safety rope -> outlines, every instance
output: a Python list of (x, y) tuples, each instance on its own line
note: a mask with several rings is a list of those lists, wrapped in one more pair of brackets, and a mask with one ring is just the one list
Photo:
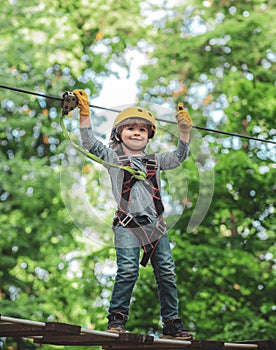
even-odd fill
[[(262, 142), (274, 144), (276, 144), (276, 141), (259, 138), (251, 136), (244, 135), (236, 133), (228, 132), (210, 128), (201, 127), (193, 125), (192, 128), (221, 134), (231, 136)], [(18, 88), (16, 88), (4, 85), (0, 85), (0, 88), (2, 88), (28, 94), (47, 98), (56, 100), (63, 101), (63, 99), (59, 97), (44, 94), (33, 92), (26, 90)], [(120, 113), (118, 112), (122, 112), (119, 110), (103, 107), (90, 104), (89, 106), (93, 108), (105, 110)], [(169, 123), (173, 124), (177, 124), (177, 122), (162, 119), (158, 118), (154, 118), (157, 120), (161, 122)]]

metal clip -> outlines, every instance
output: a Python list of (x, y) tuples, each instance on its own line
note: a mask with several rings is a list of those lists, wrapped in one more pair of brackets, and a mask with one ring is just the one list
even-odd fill
[(156, 225), (156, 229), (159, 231), (163, 234), (165, 234), (166, 230), (167, 230), (167, 226), (165, 222), (163, 221), (157, 221)]
[(122, 226), (125, 227), (132, 221), (133, 217), (132, 215), (128, 213), (122, 221), (120, 217), (118, 217), (118, 219), (119, 221)]
[(155, 176), (157, 167), (158, 167), (157, 164), (157, 160), (155, 159), (148, 159), (147, 162), (147, 175), (151, 176)]
[(124, 164), (130, 162), (130, 156), (128, 155), (123, 154), (121, 155), (117, 155), (118, 163), (120, 164)]
[(149, 158), (151, 159), (147, 159), (147, 165), (151, 167), (157, 168), (158, 167), (157, 162), (157, 161), (154, 157), (154, 159)]
[(69, 115), (67, 114), (78, 106), (78, 100), (76, 96), (73, 92), (65, 92), (62, 97), (63, 97), (62, 104), (62, 115)]

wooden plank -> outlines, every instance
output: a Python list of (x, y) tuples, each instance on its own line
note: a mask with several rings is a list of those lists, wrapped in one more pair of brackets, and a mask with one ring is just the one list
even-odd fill
[(65, 335), (67, 336), (56, 334), (57, 335), (51, 334), (46, 334), (40, 339), (35, 339), (35, 343), (40, 343), (56, 345), (91, 345), (89, 346), (96, 345), (103, 345), (120, 344), (120, 346), (123, 344), (135, 344), (136, 347), (140, 344), (144, 344), (142, 345), (153, 344), (154, 337), (143, 334), (126, 333), (120, 334), (115, 340), (110, 333), (106, 332), (101, 332), (104, 334), (91, 334), (69, 335)]
[(55, 322), (46, 322), (45, 331), (47, 333), (52, 333), (71, 334), (80, 334), (81, 330), (81, 327), (77, 325), (74, 325), (65, 323)]
[(0, 336), (4, 336), (3, 337), (7, 336), (18, 337), (22, 337), (35, 336), (43, 334), (44, 330), (44, 327), (32, 326), (28, 325), (10, 324), (0, 324)]
[(58, 345), (71, 346), (75, 345), (75, 346), (79, 345), (84, 346), (100, 346), (105, 343), (109, 344), (113, 344), (116, 340), (116, 339), (97, 336), (87, 334), (79, 335), (55, 335), (49, 334), (49, 335), (42, 336), (44, 337), (38, 339), (34, 339), (35, 344), (36, 343), (45, 344)]
[(153, 344), (154, 340), (154, 338), (155, 337), (144, 334), (130, 333), (122, 333), (124, 334), (120, 334), (118, 341), (125, 342), (129, 342), (139, 344)]
[(13, 324), (0, 324), (0, 336), (19, 336), (24, 337), (31, 336), (35, 336), (47, 334), (80, 334), (81, 328), (80, 326), (54, 322), (50, 322), (43, 326), (36, 326), (25, 324), (17, 324), (19, 323)]
[(193, 340), (191, 345), (191, 349), (195, 349), (214, 350), (219, 350), (224, 348), (224, 342), (220, 341), (206, 340)]
[(208, 340), (193, 340), (189, 341), (170, 339), (160, 339), (144, 334), (128, 333), (119, 334), (87, 329), (76, 325), (57, 322), (35, 322), (28, 320), (10, 318), (4, 317), (0, 315), (0, 321), (5, 322), (0, 324), (0, 337), (24, 337), (33, 339), (35, 343), (69, 346), (75, 345), (88, 346), (102, 346), (102, 350), (139, 350), (137, 349), (150, 350), (154, 349), (163, 350), (181, 349), (196, 350), (246, 350), (276, 350), (276, 340), (257, 340), (228, 342)]

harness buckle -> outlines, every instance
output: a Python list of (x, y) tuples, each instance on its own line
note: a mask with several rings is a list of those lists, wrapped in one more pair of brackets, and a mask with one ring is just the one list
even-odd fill
[(133, 217), (129, 212), (122, 220), (118, 215), (118, 219), (120, 223), (123, 227), (125, 227), (132, 221)]
[(156, 170), (157, 166), (157, 162), (156, 158), (150, 158), (148, 159), (147, 160), (147, 165), (151, 167), (154, 167)]
[(166, 234), (165, 233), (167, 229), (166, 223), (162, 220), (163, 221), (157, 221), (156, 225), (156, 229), (162, 233), (162, 234)]
[(147, 160), (147, 174), (151, 176), (154, 176), (156, 174), (157, 164), (157, 160), (154, 158), (150, 158), (148, 159)]
[(117, 155), (118, 162), (121, 164), (123, 164), (129, 162), (130, 162), (130, 157), (127, 155), (123, 154), (121, 155)]

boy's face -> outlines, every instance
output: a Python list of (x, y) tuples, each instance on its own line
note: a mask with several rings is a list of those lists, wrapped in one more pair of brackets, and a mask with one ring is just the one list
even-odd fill
[(123, 127), (121, 134), (121, 138), (124, 144), (130, 149), (134, 151), (138, 151), (143, 150), (146, 146), (148, 142), (148, 129), (146, 124), (144, 123), (131, 123), (133, 124), (128, 124)]

